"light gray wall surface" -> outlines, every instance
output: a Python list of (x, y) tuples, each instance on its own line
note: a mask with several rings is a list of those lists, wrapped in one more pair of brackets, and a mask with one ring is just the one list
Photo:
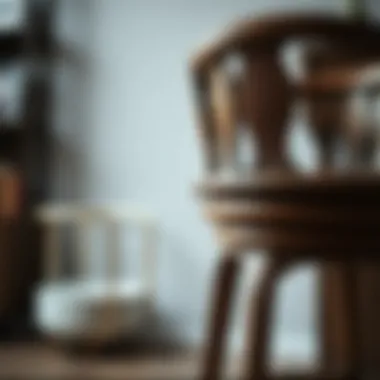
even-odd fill
[[(212, 269), (217, 255), (217, 248), (210, 226), (202, 218), (193, 186), (201, 175), (200, 151), (196, 133), (190, 81), (188, 75), (188, 60), (191, 54), (200, 44), (236, 18), (260, 13), (297, 10), (324, 11), (344, 13), (344, 2), (337, 0), (143, 0), (64, 0), (61, 7), (58, 36), (74, 53), (63, 59), (57, 71), (57, 84), (55, 132), (56, 138), (55, 155), (52, 168), (55, 186), (54, 197), (61, 199), (84, 198), (93, 200), (120, 199), (142, 203), (159, 218), (161, 239), (159, 254), (158, 310), (162, 319), (168, 319), (171, 333), (197, 346), (203, 338), (205, 314), (207, 310)], [(291, 274), (285, 281), (279, 299), (276, 335), (276, 352), (281, 355), (308, 355), (312, 353), (315, 280), (312, 267)], [(234, 343), (239, 346), (245, 299), (241, 297), (235, 324)], [(309, 153), (302, 138), (295, 137), (295, 153), (300, 157)], [(259, 267), (254, 263), (253, 273), (259, 274)]]

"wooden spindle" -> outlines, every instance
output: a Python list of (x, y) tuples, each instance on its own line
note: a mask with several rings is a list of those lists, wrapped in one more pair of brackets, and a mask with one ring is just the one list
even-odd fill
[(273, 47), (260, 50), (253, 50), (247, 53), (246, 77), (247, 89), (245, 100), (245, 112), (249, 123), (253, 131), (253, 135), (258, 147), (258, 151), (256, 167), (263, 168), (283, 168), (287, 166), (287, 158), (285, 154), (285, 146), (286, 124), (292, 99), (292, 93), (279, 62), (278, 57), (278, 47)]
[(202, 145), (206, 169), (209, 172), (213, 172), (218, 168), (216, 133), (213, 121), (210, 98), (210, 83), (208, 76), (204, 74), (196, 73), (195, 72), (194, 77), (195, 90), (196, 94), (195, 99), (197, 107), (198, 117), (198, 131)]
[(314, 134), (319, 156), (319, 165), (321, 169), (331, 169), (334, 165), (334, 161), (336, 145), (337, 140), (342, 130), (342, 122), (344, 113), (346, 106), (346, 98), (343, 96), (334, 96), (334, 94), (319, 94), (314, 97), (309, 98), (307, 101), (309, 121), (312, 130)]
[(375, 116), (376, 110), (377, 93), (370, 91), (358, 94), (363, 101), (358, 104), (353, 103), (358, 97), (352, 97), (352, 99), (349, 103), (350, 107), (347, 111), (346, 132), (345, 136), (350, 153), (350, 166), (357, 168), (370, 168), (374, 165), (375, 161), (377, 147), (376, 114)]
[(211, 95), (212, 109), (215, 122), (218, 156), (218, 162), (221, 169), (232, 169), (235, 167), (236, 159), (236, 131), (237, 127), (236, 104), (236, 98), (234, 98), (233, 87), (233, 79), (228, 74), (227, 70), (222, 66), (212, 71), (211, 78)]

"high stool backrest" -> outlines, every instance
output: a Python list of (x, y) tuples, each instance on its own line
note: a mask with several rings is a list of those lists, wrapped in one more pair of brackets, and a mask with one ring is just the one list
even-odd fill
[[(371, 61), (376, 61), (380, 56), (380, 29), (362, 22), (327, 16), (297, 16), (269, 17), (243, 22), (227, 31), (223, 36), (202, 50), (192, 62), (192, 73), (195, 86), (199, 119), (199, 130), (202, 142), (207, 173), (217, 175), (227, 171), (239, 176), (245, 170), (238, 161), (240, 145), (238, 136), (243, 128), (247, 134), (251, 151), (255, 150), (256, 156), (249, 168), (248, 173), (266, 170), (287, 171), (292, 168), (287, 145), (287, 140), (293, 109), (303, 103), (307, 110), (309, 126), (313, 133), (320, 158), (320, 168), (334, 167), (332, 142), (341, 139), (353, 143), (347, 123), (350, 117), (347, 105), (359, 86), (364, 100), (371, 102), (374, 95), (378, 95), (378, 90), (373, 88), (373, 81), (361, 82), (356, 74)], [(290, 42), (297, 42), (302, 48), (303, 75), (290, 75), (284, 68), (281, 54)]]

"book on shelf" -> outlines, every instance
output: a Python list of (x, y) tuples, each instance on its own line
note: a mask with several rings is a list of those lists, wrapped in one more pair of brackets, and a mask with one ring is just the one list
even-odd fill
[(10, 165), (0, 165), (0, 218), (4, 220), (5, 219), (15, 219), (19, 216), (21, 212), (22, 202), (22, 186), (21, 173), (17, 169)]

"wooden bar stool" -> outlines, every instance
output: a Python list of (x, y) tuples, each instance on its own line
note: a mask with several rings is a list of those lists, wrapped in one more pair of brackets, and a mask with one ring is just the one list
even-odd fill
[[(346, 169), (375, 169), (376, 156), (379, 138), (378, 123), (375, 106), (380, 98), (380, 74), (379, 59), (376, 52), (370, 50), (359, 54), (355, 50), (343, 52), (325, 48), (311, 49), (307, 58), (308, 76), (303, 85), (309, 108), (309, 122), (312, 124), (319, 147), (321, 167), (327, 170), (335, 165), (336, 142), (343, 139), (346, 150)], [(321, 319), (320, 324), (322, 328), (322, 361), (324, 368), (343, 363), (348, 338), (342, 331), (345, 321), (345, 312), (341, 302), (345, 294), (344, 267), (338, 262), (323, 263), (320, 285), (321, 289)], [(374, 318), (379, 315), (373, 300), (378, 282), (379, 267), (370, 262), (357, 262), (355, 273), (355, 301), (360, 309), (358, 326), (360, 330), (361, 360), (361, 367), (368, 374), (378, 373), (380, 367), (376, 362), (379, 341), (374, 330), (377, 324)]]
[[(222, 250), (217, 269), (210, 327), (202, 375), (202, 380), (216, 380), (220, 378), (228, 320), (236, 279), (239, 273), (239, 260), (248, 250), (263, 249), (267, 250), (268, 262), (252, 304), (250, 322), (247, 328), (247, 363), (244, 375), (245, 380), (273, 378), (267, 363), (273, 296), (279, 279), (289, 267), (307, 261), (338, 267), (341, 285), (339, 326), (342, 342), (340, 359), (319, 368), (309, 374), (283, 374), (283, 378), (358, 379), (363, 371), (361, 345), (358, 323), (359, 308), (357, 302), (356, 263), (360, 261), (377, 262), (380, 245), (379, 230), (380, 214), (377, 210), (380, 204), (380, 177), (369, 161), (365, 170), (357, 163), (364, 151), (361, 140), (350, 136), (350, 96), (357, 90), (359, 83), (352, 74), (360, 72), (365, 64), (380, 57), (380, 27), (333, 17), (298, 15), (282, 17), (270, 17), (245, 21), (233, 27), (197, 55), (192, 65), (200, 118), (200, 133), (204, 147), (207, 175), (198, 188), (203, 198), (206, 217), (214, 224)], [(302, 104), (308, 116), (308, 128), (312, 131), (320, 154), (319, 167), (307, 172), (298, 170), (290, 158), (287, 140), (293, 108)], [(292, 40), (301, 41), (305, 66), (303, 78), (291, 77), (285, 70), (281, 61), (281, 51)], [(255, 159), (249, 167), (239, 162), (242, 132), (255, 152)], [(323, 351), (327, 349), (328, 334), (327, 329), (321, 338)], [(345, 153), (344, 166), (336, 157), (342, 148)]]

